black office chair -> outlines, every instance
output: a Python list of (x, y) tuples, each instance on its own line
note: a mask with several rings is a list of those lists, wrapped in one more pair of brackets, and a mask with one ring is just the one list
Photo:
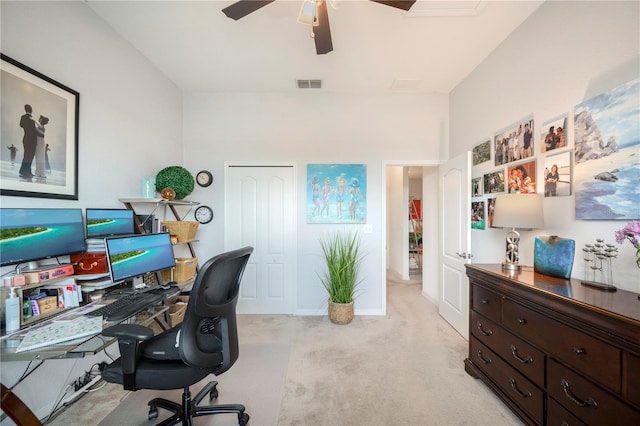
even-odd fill
[(241, 426), (248, 424), (249, 418), (243, 405), (234, 404), (199, 406), (199, 402), (209, 393), (210, 401), (218, 397), (216, 381), (209, 382), (191, 401), (190, 387), (212, 373), (216, 376), (225, 372), (235, 363), (239, 354), (235, 311), (241, 278), (253, 248), (247, 247), (218, 255), (209, 260), (200, 268), (191, 291), (184, 318), (182, 323), (156, 336), (150, 328), (132, 324), (119, 324), (104, 330), (103, 335), (117, 337), (121, 356), (102, 371), (102, 378), (108, 382), (122, 384), (126, 390), (154, 389), (158, 390), (183, 389), (182, 404), (157, 397), (149, 402), (149, 421), (158, 417), (158, 407), (174, 412), (173, 416), (158, 424), (163, 426), (176, 424), (191, 425), (192, 417), (223, 413), (236, 413)]

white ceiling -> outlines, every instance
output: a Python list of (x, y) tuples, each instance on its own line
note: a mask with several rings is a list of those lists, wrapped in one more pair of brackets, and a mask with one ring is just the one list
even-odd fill
[[(544, 1), (447, 1), (419, 0), (409, 12), (364, 0), (331, 1), (328, 10), (334, 50), (326, 55), (316, 55), (314, 41), (310, 37), (311, 28), (296, 22), (301, 0), (278, 0), (237, 21), (228, 18), (220, 11), (234, 1), (84, 1), (119, 34), (134, 46), (183, 91), (244, 92), (297, 92), (296, 79), (323, 79), (323, 89), (305, 89), (347, 93), (384, 93), (395, 91), (418, 93), (448, 93), (540, 5)], [(514, 58), (514, 72), (518, 66), (518, 58)]]

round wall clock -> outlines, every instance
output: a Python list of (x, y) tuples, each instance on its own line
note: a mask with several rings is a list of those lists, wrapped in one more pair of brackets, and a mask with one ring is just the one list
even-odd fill
[(204, 224), (211, 222), (214, 216), (213, 212), (211, 208), (207, 206), (200, 206), (195, 210), (194, 214), (195, 218), (199, 223)]
[(208, 171), (203, 170), (203, 171), (198, 172), (196, 176), (196, 182), (202, 187), (206, 187), (210, 186), (213, 182), (213, 178), (212, 174)]

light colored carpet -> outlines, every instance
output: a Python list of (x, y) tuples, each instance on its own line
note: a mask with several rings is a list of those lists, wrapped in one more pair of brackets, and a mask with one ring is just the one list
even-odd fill
[[(280, 404), (283, 393), (289, 357), (289, 346), (285, 344), (245, 344), (240, 347), (240, 356), (232, 368), (220, 376), (211, 376), (191, 388), (191, 393), (194, 397), (200, 389), (211, 380), (218, 381), (219, 396), (216, 402), (221, 404), (236, 403), (244, 404), (250, 416), (250, 424), (256, 426), (267, 426), (277, 424)], [(147, 419), (148, 409), (147, 402), (156, 397), (160, 397), (179, 402), (181, 398), (181, 390), (165, 391), (144, 390), (128, 393), (118, 407), (99, 423), (99, 426), (150, 425)], [(232, 414), (222, 414), (220, 415), (199, 417), (194, 419), (194, 425), (208, 425), (225, 426), (238, 424), (237, 416)], [(159, 416), (154, 422), (159, 422), (169, 417), (172, 413), (159, 408)], [(207, 397), (200, 404), (207, 405)]]
[[(276, 315), (240, 315), (238, 319), (242, 361), (248, 362), (250, 345), (280, 348), (273, 356), (283, 358), (285, 372), (284, 392), (265, 371), (250, 372), (239, 364), (218, 378), (221, 398), (244, 403), (251, 418), (251, 426), (356, 426), (489, 425), (494, 426), (523, 424), (482, 382), (466, 374), (463, 363), (468, 351), (468, 343), (438, 315), (437, 307), (421, 295), (421, 281), (399, 282), (389, 278), (387, 288), (387, 316), (357, 316), (351, 324), (344, 326), (333, 325), (326, 317), (315, 317)], [(99, 401), (104, 400), (109, 413), (117, 403), (109, 400), (109, 392), (123, 392), (110, 387), (85, 397), (55, 419), (54, 425), (97, 425), (107, 414), (100, 414)], [(158, 392), (129, 401), (127, 397), (100, 425), (109, 425), (117, 412), (122, 425), (135, 424), (152, 425), (146, 419), (146, 401)], [(196, 425), (226, 425), (236, 417), (225, 419), (214, 415), (195, 419)], [(71, 415), (72, 409), (86, 414), (87, 410), (94, 410), (94, 420)], [(274, 359), (273, 365), (283, 365)]]

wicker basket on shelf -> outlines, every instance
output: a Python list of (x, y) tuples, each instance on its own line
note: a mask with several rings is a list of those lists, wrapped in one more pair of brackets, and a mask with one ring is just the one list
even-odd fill
[[(178, 283), (182, 283), (194, 277), (196, 273), (197, 262), (197, 258), (176, 258), (175, 263), (176, 265), (173, 271), (173, 281), (176, 281)], [(167, 269), (162, 271), (162, 277), (165, 283), (171, 281), (171, 269)]]
[(176, 235), (178, 238), (178, 242), (188, 242), (194, 240), (199, 223), (200, 222), (194, 221), (164, 221), (160, 224), (164, 226), (171, 235)]

